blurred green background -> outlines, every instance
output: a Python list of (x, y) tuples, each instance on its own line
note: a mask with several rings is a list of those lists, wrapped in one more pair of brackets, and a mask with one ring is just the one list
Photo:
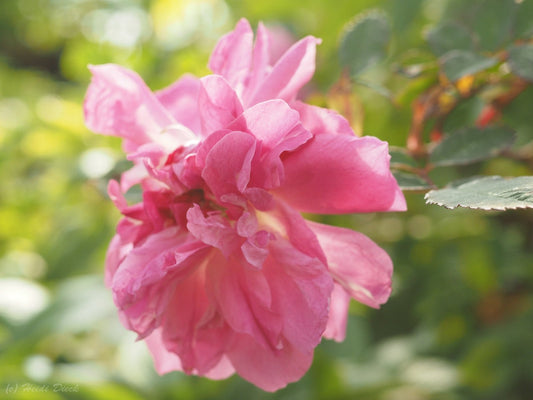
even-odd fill
[[(120, 216), (105, 194), (106, 182), (125, 168), (119, 140), (92, 134), (83, 125), (82, 102), (89, 79), (87, 64), (116, 62), (136, 70), (155, 91), (169, 84), (186, 72), (204, 75), (209, 54), (219, 36), (231, 29), (240, 17), (286, 29), (297, 38), (310, 34), (323, 38), (317, 57), (317, 72), (308, 94), (320, 104), (340, 76), (337, 50), (344, 25), (359, 13), (378, 8), (390, 19), (393, 35), (388, 59), (368, 72), (369, 79), (386, 85), (397, 94), (395, 102), (374, 90), (357, 85), (355, 91), (364, 108), (364, 132), (404, 147), (411, 122), (410, 102), (427, 84), (427, 79), (405, 82), (394, 73), (396, 63), (408, 56), (426, 60), (430, 52), (423, 35), (430, 27), (469, 8), (495, 6), (481, 26), (489, 28), (488, 45), (500, 46), (499, 24), (506, 8), (522, 1), (392, 0), (268, 0), (1, 0), (0, 13), (0, 399), (370, 399), (383, 400), (462, 399), (533, 399), (533, 213), (529, 211), (489, 212), (444, 209), (425, 205), (422, 194), (407, 194), (409, 211), (401, 214), (377, 214), (318, 217), (324, 222), (353, 228), (369, 236), (387, 250), (395, 263), (394, 288), (390, 301), (378, 311), (353, 303), (345, 343), (324, 342), (318, 346), (312, 368), (302, 380), (272, 394), (263, 392), (236, 376), (220, 382), (174, 373), (158, 377), (143, 344), (119, 324), (109, 291), (102, 285), (105, 250)], [(522, 145), (533, 139), (532, 88), (521, 93), (521, 102), (504, 115), (505, 122), (519, 131)], [(497, 159), (468, 167), (468, 174), (532, 175), (532, 171), (519, 162)], [(471, 110), (480, 111), (476, 102), (454, 116), (456, 125), (472, 123)], [(464, 169), (441, 169), (435, 179), (444, 182), (461, 176)]]

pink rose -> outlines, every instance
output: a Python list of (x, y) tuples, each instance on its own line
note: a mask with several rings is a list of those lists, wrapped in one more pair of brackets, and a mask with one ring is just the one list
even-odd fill
[[(334, 112), (297, 101), (297, 93), (313, 76), (316, 39), (309, 36), (294, 44), (272, 66), (268, 31), (260, 24), (254, 47), (252, 30), (246, 20), (241, 20), (234, 31), (219, 40), (209, 64), (215, 74), (200, 79), (186, 75), (168, 88), (154, 94), (135, 73), (113, 64), (91, 67), (93, 78), (84, 103), (87, 127), (97, 132), (124, 138), (124, 148), (135, 167), (124, 174), (120, 183), (110, 181), (109, 195), (124, 216), (109, 247), (106, 263), (106, 283), (112, 290), (122, 323), (147, 342), (159, 374), (177, 370), (221, 380), (235, 372), (264, 390), (273, 391), (299, 379), (311, 365), (314, 349), (323, 337), (344, 340), (349, 298), (377, 308), (389, 298), (393, 264), (387, 254), (367, 237), (351, 230), (303, 220), (299, 212), (342, 213), (406, 210), (404, 197), (390, 172), (387, 144), (373, 137), (356, 138), (345, 119)], [(143, 202), (129, 206), (122, 193), (139, 183), (143, 191)]]

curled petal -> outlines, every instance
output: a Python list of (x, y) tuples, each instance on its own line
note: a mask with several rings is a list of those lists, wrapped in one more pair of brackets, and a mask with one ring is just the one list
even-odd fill
[(386, 252), (365, 235), (348, 229), (331, 226), (308, 221), (308, 225), (316, 235), (321, 246), (326, 254), (329, 269), (334, 281), (338, 284), (357, 301), (375, 308), (386, 302), (391, 292), (391, 278), (393, 270), (392, 261)]
[(402, 211), (406, 209), (405, 200), (401, 191), (389, 168), (388, 144), (372, 137), (359, 138), (346, 135), (323, 134), (316, 136), (296, 151), (287, 154), (282, 158), (285, 174), (285, 180), (280, 188), (275, 189), (275, 193), (284, 199), (290, 205), (303, 212), (330, 214), (338, 213), (388, 211)]

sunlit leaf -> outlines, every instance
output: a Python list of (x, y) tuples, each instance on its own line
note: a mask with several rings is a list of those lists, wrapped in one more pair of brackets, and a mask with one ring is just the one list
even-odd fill
[(348, 68), (352, 76), (356, 76), (372, 65), (384, 58), (386, 54), (386, 48), (389, 42), (391, 34), (391, 29), (388, 20), (382, 13), (376, 12), (370, 12), (362, 16), (358, 15), (348, 26), (343, 35), (339, 50), (340, 62), (342, 66)]
[(533, 82), (533, 44), (528, 44), (524, 45), (514, 46), (509, 49), (509, 64), (513, 72), (523, 78)]
[(430, 204), (434, 204), (453, 209), (457, 207), (462, 207), (487, 210), (501, 210), (523, 208), (533, 208), (533, 176), (527, 176), (512, 178), (504, 178), (497, 176), (490, 176), (475, 179), (455, 187), (448, 188), (437, 190), (432, 190), (425, 195), (426, 202)]
[(503, 150), (511, 146), (515, 139), (514, 131), (508, 128), (500, 127), (490, 127), (483, 129), (472, 127), (463, 129), (457, 132), (448, 135), (434, 148), (430, 155), (430, 162), (436, 166), (455, 165), (467, 164), (489, 158), (496, 155)]
[(474, 74), (484, 70), (496, 64), (497, 60), (493, 58), (489, 58), (470, 51), (462, 50), (452, 50), (444, 55), (441, 59), (442, 67), (449, 80), (454, 82), (464, 76)]

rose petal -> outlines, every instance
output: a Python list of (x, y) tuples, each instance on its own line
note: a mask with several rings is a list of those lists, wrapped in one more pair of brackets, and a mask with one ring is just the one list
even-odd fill
[(391, 292), (391, 278), (393, 270), (392, 261), (386, 252), (365, 235), (351, 230), (307, 221), (308, 225), (316, 235), (321, 246), (326, 254), (329, 270), (334, 280), (355, 299), (360, 302), (375, 308), (386, 302)]
[(229, 256), (233, 252), (238, 249), (244, 240), (238, 236), (234, 229), (224, 217), (213, 212), (206, 217), (197, 203), (187, 211), (187, 228), (191, 234), (195, 236), (199, 240), (208, 245), (218, 248), (225, 256)]
[(298, 112), (292, 109), (282, 100), (269, 100), (247, 109), (234, 121), (229, 125), (228, 129), (250, 132), (255, 138), (261, 142), (261, 159), (252, 170), (251, 186), (269, 189), (280, 185), (284, 176), (283, 166), (280, 159), (281, 153), (296, 149), (311, 138), (311, 133), (300, 124)]
[(238, 194), (243, 192), (246, 188), (250, 180), (250, 175), (252, 167), (252, 160), (255, 154), (256, 146), (256, 141), (252, 135), (242, 132), (230, 132), (225, 135), (216, 142), (208, 152), (205, 158), (205, 166), (202, 172), (202, 176), (205, 181), (214, 194), (220, 199), (224, 194), (234, 193)]
[[(167, 350), (162, 338), (161, 327), (152, 332), (149, 336), (145, 338), (145, 341), (154, 361), (154, 365), (158, 373), (162, 375), (172, 371), (184, 371), (180, 358), (176, 353)], [(201, 374), (213, 380), (225, 379), (232, 375), (235, 371), (227, 357), (223, 356), (213, 368), (207, 372)], [(194, 370), (191, 374), (198, 374), (198, 371)]]
[(228, 83), (222, 76), (215, 75), (211, 75), (201, 79), (201, 88), (198, 99), (199, 105), (199, 112), (202, 122), (202, 131), (205, 137), (213, 132), (224, 128), (231, 122), (237, 118), (244, 111), (235, 91), (230, 87)]
[(164, 129), (176, 122), (161, 104), (137, 74), (120, 66), (111, 64), (90, 67), (93, 77), (85, 98), (84, 107), (85, 120), (89, 129), (102, 134), (118, 136), (126, 139), (124, 145), (127, 152), (134, 151), (139, 146), (145, 143), (155, 142), (167, 148), (172, 149), (191, 139), (186, 133), (182, 132), (178, 135), (170, 134), (162, 134)]
[(193, 269), (197, 267), (198, 263), (205, 257), (207, 248), (202, 242), (190, 242), (187, 235), (179, 232), (178, 228), (169, 228), (163, 231), (150, 235), (142, 245), (133, 249), (124, 259), (114, 274), (112, 282), (113, 295), (115, 303), (122, 312), (128, 329), (135, 330), (141, 337), (148, 334), (155, 328), (156, 320), (164, 311), (169, 301), (176, 284)]
[(315, 70), (315, 65), (316, 45), (322, 41), (309, 35), (293, 45), (278, 61), (274, 66), (269, 74), (251, 97), (250, 105), (255, 104), (270, 99), (274, 99), (278, 98), (290, 102), (294, 100), (298, 92), (311, 78)]
[(286, 180), (274, 192), (294, 208), (304, 212), (330, 214), (337, 214), (353, 212), (400, 211), (406, 209), (404, 197), (395, 179), (389, 169), (389, 156), (387, 143), (372, 137), (359, 138), (345, 135), (322, 134), (315, 137), (297, 150), (282, 157)]
[[(231, 330), (215, 307), (212, 293), (206, 288), (207, 258), (195, 271), (179, 282), (174, 289), (172, 297), (167, 306), (167, 312), (161, 316), (161, 337), (167, 350), (179, 356), (183, 371), (189, 374), (196, 373), (203, 375), (216, 367), (229, 344), (233, 334)], [(211, 256), (216, 252), (211, 252)]]
[(318, 259), (307, 255), (294, 248), (288, 241), (279, 238), (270, 242), (270, 251), (271, 257), (267, 258), (263, 266), (266, 278), (270, 285), (272, 296), (272, 309), (282, 317), (283, 323), (283, 337), (300, 351), (310, 353), (319, 342), (327, 324), (329, 299), (333, 286), (333, 282), (325, 264)]
[(349, 123), (345, 118), (333, 110), (307, 104), (299, 101), (296, 101), (291, 104), (292, 108), (299, 112), (301, 121), (304, 127), (310, 131), (315, 135), (326, 133), (333, 134), (343, 134), (351, 136), (354, 136), (354, 132)]
[(228, 351), (228, 357), (236, 371), (240, 376), (262, 389), (271, 392), (275, 391), (284, 387), (289, 383), (299, 380), (307, 371), (312, 363), (313, 353), (302, 353), (288, 343), (284, 343), (282, 349), (268, 349), (264, 350), (258, 347), (254, 339), (248, 335), (242, 334), (237, 336), (234, 342), (234, 346)]
[(218, 42), (210, 57), (209, 63), (209, 67), (214, 73), (222, 76), (229, 82), (231, 86), (238, 89), (242, 84), (248, 73), (251, 65), (253, 38), (253, 32), (247, 20), (243, 18), (237, 24), (233, 31), (223, 36)]
[(269, 304), (264, 302), (271, 298), (269, 283), (263, 276), (263, 270), (251, 269), (232, 260), (225, 260), (220, 256), (215, 262), (209, 263), (207, 275), (207, 289), (213, 294), (221, 314), (225, 320), (234, 332), (246, 334), (253, 337), (259, 347), (269, 349), (278, 345), (282, 328), (282, 319), (269, 308)]
[(330, 307), (328, 321), (326, 328), (323, 335), (325, 338), (334, 340), (338, 342), (344, 341), (346, 334), (346, 330), (349, 306), (351, 298), (347, 291), (339, 284), (335, 283), (330, 300)]
[(269, 33), (262, 23), (260, 22), (257, 29), (255, 45), (253, 50), (252, 61), (252, 66), (243, 96), (243, 101), (247, 106), (251, 106), (253, 104), (249, 104), (251, 97), (270, 71), (270, 44)]
[(185, 126), (193, 132), (197, 133), (201, 132), (200, 120), (197, 116), (199, 112), (198, 100), (198, 96), (201, 86), (200, 80), (191, 74), (186, 74), (170, 86), (155, 93), (158, 100), (167, 110), (173, 116), (174, 120)]

